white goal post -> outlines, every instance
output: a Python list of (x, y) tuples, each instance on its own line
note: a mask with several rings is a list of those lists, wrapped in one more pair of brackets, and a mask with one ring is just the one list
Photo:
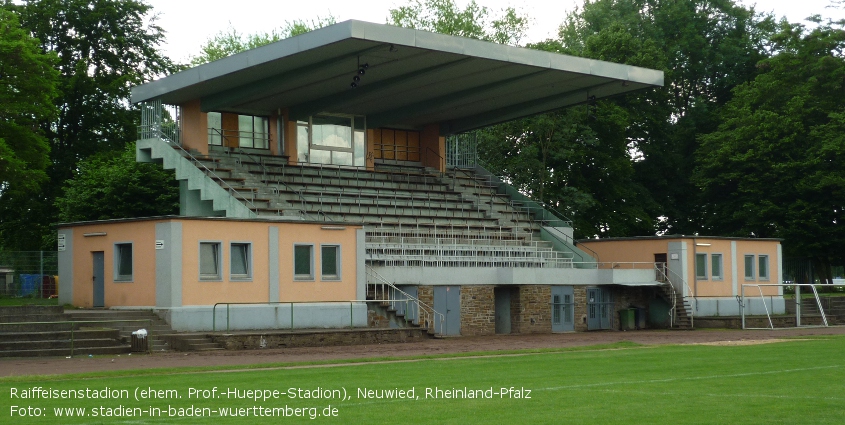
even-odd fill
[[(764, 295), (762, 287), (780, 287), (779, 294), (783, 294), (783, 287), (794, 287), (795, 291), (795, 327), (830, 327), (816, 287), (821, 284), (799, 284), (791, 283), (789, 284), (742, 284), (741, 294), (738, 298), (742, 320), (742, 329), (775, 329), (774, 323), (772, 319), (772, 314), (766, 301), (767, 296), (771, 299), (772, 295)], [(808, 287), (812, 292), (821, 317), (822, 325), (801, 325), (802, 304), (801, 288), (807, 288)], [(746, 308), (752, 300), (757, 300), (761, 300), (769, 323), (769, 327), (748, 327), (746, 324)], [(844, 285), (832, 285), (838, 288)], [(829, 288), (831, 285), (823, 285)]]

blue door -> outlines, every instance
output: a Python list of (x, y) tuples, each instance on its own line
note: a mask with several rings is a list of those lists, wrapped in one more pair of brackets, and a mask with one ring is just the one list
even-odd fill
[(612, 317), (613, 303), (611, 293), (607, 290), (603, 288), (587, 288), (587, 322), (588, 330), (610, 329), (612, 326)]
[(98, 252), (92, 252), (93, 258), (93, 275), (92, 279), (93, 283), (93, 307), (104, 307), (104, 253), (100, 251)]
[(574, 331), (574, 301), (573, 288), (570, 286), (552, 286), (551, 291), (552, 301), (551, 299), (552, 311), (552, 332), (570, 332)]
[(460, 335), (460, 286), (435, 286), (433, 291), (434, 301), (434, 310), (438, 313), (443, 314), (443, 321), (440, 315), (435, 314), (434, 322), (435, 326), (435, 332), (447, 335)]

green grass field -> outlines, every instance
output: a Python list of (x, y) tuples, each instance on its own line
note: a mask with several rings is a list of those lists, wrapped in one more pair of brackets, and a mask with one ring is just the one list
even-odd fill
[[(333, 367), (293, 367), (265, 365), (265, 369), (213, 370), (150, 370), (29, 378), (25, 377), (0, 379), (0, 423), (233, 423), (315, 422), (345, 424), (385, 423), (534, 424), (734, 424), (842, 424), (845, 417), (845, 336), (757, 345), (733, 346), (676, 346), (642, 347), (627, 343), (595, 350), (550, 351), (493, 356), (414, 359), (384, 363), (349, 363)], [(25, 398), (34, 386), (57, 392), (107, 389), (118, 394), (124, 390), (129, 399), (63, 399)], [(426, 398), (427, 391), (477, 389), (482, 397), (494, 392), (491, 398)], [(362, 397), (358, 390), (413, 390), (414, 399), (385, 399)], [(287, 397), (290, 388), (314, 392), (340, 392), (343, 399), (308, 399)], [(293, 408), (317, 408), (299, 411), (304, 417), (254, 417), (271, 411), (254, 409), (282, 408), (276, 414), (294, 414)], [(167, 417), (189, 408), (209, 410), (211, 417)], [(278, 391), (285, 396), (258, 401), (247, 390)], [(120, 408), (142, 410), (143, 417), (99, 417), (94, 415), (121, 413)], [(220, 409), (239, 408), (250, 417), (219, 418)], [(84, 408), (87, 418), (57, 418), (57, 413), (67, 414), (69, 408)], [(151, 389), (172, 399), (134, 399), (141, 391)], [(28, 407), (41, 409), (42, 418), (19, 417)], [(336, 409), (334, 417), (318, 416), (332, 412), (325, 407)], [(161, 417), (148, 417), (150, 409), (155, 413)]]

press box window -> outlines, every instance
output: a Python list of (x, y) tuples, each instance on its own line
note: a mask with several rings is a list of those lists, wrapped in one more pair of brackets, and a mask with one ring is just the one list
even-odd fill
[(133, 281), (133, 257), (132, 259), (133, 252), (131, 243), (122, 243), (120, 244), (115, 244), (115, 281)]
[(769, 264), (768, 259), (769, 261), (768, 255), (758, 255), (758, 276), (760, 280), (769, 280)]
[(221, 272), (220, 265), (221, 263), (220, 242), (200, 242), (200, 256), (199, 260), (200, 274), (200, 279), (205, 280), (217, 280), (221, 279)]
[(314, 280), (313, 263), (313, 245), (294, 245), (294, 279), (299, 280)]
[(340, 280), (340, 246), (336, 245), (323, 245), (321, 248), (321, 278), (324, 280)]
[(230, 249), (230, 269), (231, 279), (236, 280), (243, 280), (251, 278), (251, 244), (247, 243), (232, 243)]
[(703, 253), (696, 253), (696, 279), (701, 280), (707, 280), (707, 254)]

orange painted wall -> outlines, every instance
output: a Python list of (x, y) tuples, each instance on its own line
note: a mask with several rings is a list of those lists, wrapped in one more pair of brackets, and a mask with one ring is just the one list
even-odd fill
[[(281, 301), (341, 301), (356, 299), (356, 278), (357, 274), (356, 247), (356, 229), (361, 227), (345, 226), (345, 230), (323, 230), (320, 224), (298, 224), (280, 228), (280, 295)], [(293, 256), (294, 244), (306, 244), (313, 243), (315, 280), (309, 281), (294, 281), (293, 276), (293, 269), (294, 261)], [(341, 281), (323, 281), (321, 274), (321, 255), (320, 244), (341, 245)]]
[[(222, 222), (191, 220), (183, 220), (182, 226), (182, 306), (197, 305), (212, 305), (217, 302), (264, 302), (268, 300), (268, 233), (266, 223), (230, 221)], [(252, 244), (252, 279), (245, 281), (230, 281), (230, 246), (231, 242), (247, 242)], [(201, 242), (221, 242), (221, 280), (199, 280), (199, 243)]]
[[(780, 277), (778, 267), (778, 263), (777, 248), (780, 243), (768, 241), (743, 240), (737, 242), (737, 253), (738, 277), (740, 288), (742, 284), (753, 284), (780, 283)], [(755, 254), (755, 276), (754, 280), (745, 280), (744, 265), (744, 254)], [(760, 279), (757, 275), (757, 255), (768, 255), (769, 279)], [(764, 295), (777, 295), (778, 287), (761, 287)], [(746, 291), (746, 296), (750, 296), (759, 295), (757, 288), (748, 288)]]
[(445, 138), (439, 135), (439, 124), (430, 124), (425, 126), (420, 136), (420, 150), (421, 160), (424, 166), (438, 169), (443, 173), (445, 170)]
[(224, 136), (223, 146), (228, 147), (239, 147), (239, 123), (237, 114), (229, 113), (221, 113), (221, 125)]
[[(73, 287), (72, 304), (79, 307), (93, 307), (93, 252), (101, 250), (104, 254), (104, 295), (105, 307), (120, 306), (155, 306), (155, 221), (135, 222), (85, 225), (73, 228), (73, 252)], [(114, 243), (133, 242), (133, 278), (131, 282), (114, 282), (115, 265)], [(93, 236), (85, 237), (84, 234), (105, 232), (106, 236)]]
[[(733, 259), (731, 255), (731, 240), (717, 239), (696, 238), (694, 244), (692, 239), (687, 239), (687, 263), (689, 268), (688, 273), (687, 280), (694, 289), (697, 296), (706, 297), (712, 297), (733, 296), (733, 282), (732, 273)], [(707, 279), (695, 279), (695, 254), (707, 254)], [(712, 276), (712, 254), (722, 254), (722, 277), (715, 280)]]
[(182, 144), (185, 149), (194, 149), (204, 154), (208, 154), (208, 130), (207, 113), (202, 112), (200, 108), (200, 100), (194, 100), (181, 105), (182, 121)]

